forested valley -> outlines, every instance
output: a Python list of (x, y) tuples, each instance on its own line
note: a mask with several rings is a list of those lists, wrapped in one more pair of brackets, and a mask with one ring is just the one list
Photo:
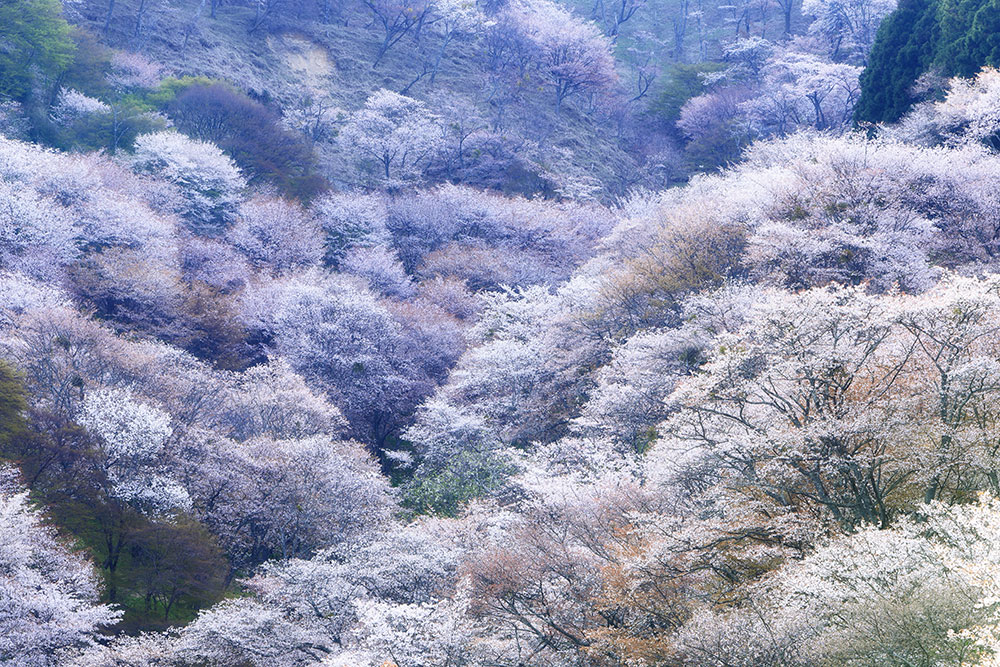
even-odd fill
[(27, 667), (765, 667), (1000, 665), (1000, 69), (999, 0), (635, 0), (0, 0), (0, 665)]

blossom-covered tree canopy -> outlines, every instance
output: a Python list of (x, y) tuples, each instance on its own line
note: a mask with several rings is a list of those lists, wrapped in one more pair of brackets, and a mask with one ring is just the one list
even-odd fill
[[(883, 101), (905, 89), (907, 113), (894, 124), (854, 124), (893, 44), (900, 71), (989, 47), (992, 10), (976, 0), (942, 0), (931, 27), (925, 0), (823, 0), (717, 3), (682, 0), (302, 0), (21, 0), (0, 2), (0, 664), (25, 667), (982, 667), (1000, 664), (1000, 73), (990, 68), (949, 81), (970, 59), (885, 87)], [(917, 44), (926, 28), (949, 46)]]

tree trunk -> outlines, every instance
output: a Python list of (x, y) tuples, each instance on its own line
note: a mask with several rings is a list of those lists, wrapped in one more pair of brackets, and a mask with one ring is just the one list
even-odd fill
[(115, 5), (115, 0), (109, 0), (108, 9), (105, 22), (103, 29), (103, 32), (106, 36), (109, 32)]

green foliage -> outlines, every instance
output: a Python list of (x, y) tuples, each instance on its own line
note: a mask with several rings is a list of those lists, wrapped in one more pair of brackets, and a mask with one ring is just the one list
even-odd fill
[(27, 406), (24, 391), (19, 378), (13, 369), (4, 362), (0, 360), (0, 446), (5, 447), (12, 438), (23, 432), (24, 424), (23, 414)]
[(194, 86), (210, 86), (223, 83), (217, 80), (202, 76), (185, 76), (181, 77), (170, 77), (163, 80), (157, 89), (148, 93), (145, 98), (150, 105), (156, 108), (164, 109), (177, 98), (179, 94)]
[(1000, 3), (996, 0), (941, 0), (937, 13), (940, 34), (936, 60), (942, 67), (945, 74), (972, 77), (985, 65), (995, 66), (1000, 64)]
[(749, 144), (749, 138), (740, 136), (733, 131), (731, 123), (718, 123), (711, 131), (689, 141), (685, 146), (685, 155), (689, 169), (700, 171), (712, 171), (724, 166), (738, 159), (742, 150)]
[(179, 517), (170, 522), (147, 522), (137, 533), (130, 551), (130, 566), (125, 579), (130, 595), (131, 604), (126, 607), (125, 623), (132, 616), (146, 628), (157, 615), (164, 624), (174, 621), (191, 621), (198, 610), (217, 601), (222, 591), (225, 563), (213, 537), (204, 526), (187, 517)]
[(165, 124), (159, 117), (148, 115), (143, 103), (131, 96), (112, 101), (109, 113), (86, 116), (64, 127), (52, 127), (46, 142), (62, 150), (89, 151), (106, 150), (114, 155), (119, 149), (129, 149), (139, 135), (159, 131), (165, 128)]
[(47, 508), (59, 527), (75, 538), (78, 546), (91, 554), (104, 581), (102, 600), (120, 605), (125, 610), (120, 629), (125, 632), (157, 630), (191, 621), (198, 611), (218, 601), (224, 593), (224, 576), (228, 566), (212, 535), (200, 524), (185, 516), (152, 520), (124, 504), (95, 491), (76, 486), (61, 491), (36, 484), (35, 494)]
[(224, 592), (224, 576), (228, 566), (211, 533), (187, 515), (148, 517), (112, 495), (93, 440), (83, 428), (56, 415), (38, 410), (30, 411), (26, 424), (19, 416), (26, 403), (15, 373), (0, 362), (0, 436), (17, 432), (17, 437), (0, 438), (0, 457), (17, 462), (33, 498), (42, 504), (60, 531), (89, 553), (103, 579), (102, 601), (120, 604), (125, 612), (120, 629), (126, 632), (160, 629), (192, 620), (197, 611), (219, 600)]
[(129, 148), (139, 134), (157, 131), (165, 127), (162, 121), (145, 113), (158, 108), (146, 98), (165, 94), (159, 90), (136, 92), (116, 90), (108, 81), (107, 74), (111, 68), (112, 50), (101, 44), (94, 35), (80, 28), (73, 28), (70, 36), (75, 46), (73, 60), (57, 80), (59, 88), (76, 90), (106, 103), (110, 108), (110, 113), (89, 115), (64, 126), (53, 122), (48, 108), (42, 105), (34, 111), (32, 121), (36, 140), (62, 150), (87, 151), (106, 150), (114, 154), (120, 148)]
[(457, 516), (463, 507), (471, 500), (498, 492), (503, 488), (507, 480), (515, 471), (514, 466), (500, 455), (493, 453), (482, 454), (474, 451), (464, 451), (450, 459), (446, 468), (419, 475), (404, 487), (403, 505), (419, 514), (432, 514), (451, 517)]
[(94, 35), (82, 28), (74, 27), (70, 35), (74, 45), (74, 58), (60, 78), (60, 84), (64, 87), (73, 88), (93, 97), (106, 99), (113, 91), (105, 76), (111, 67), (112, 51), (100, 43)]
[(868, 65), (861, 76), (861, 95), (855, 110), (855, 120), (859, 122), (893, 122), (899, 119), (908, 109), (912, 102), (910, 90), (917, 78), (932, 65), (940, 29), (937, 22), (938, 10), (938, 0), (902, 0), (896, 11), (886, 18), (879, 29), (870, 56)]
[(22, 100), (30, 95), (34, 83), (39, 80), (53, 80), (66, 70), (73, 60), (74, 48), (70, 27), (61, 14), (61, 3), (57, 0), (0, 0), (0, 98), (7, 97)]
[(881, 25), (866, 68), (861, 77), (861, 94), (855, 113), (857, 122), (895, 122), (906, 112), (914, 101), (911, 89), (918, 76), (936, 66), (947, 76), (973, 77), (983, 66), (1000, 66), (1000, 0), (903, 0), (897, 9)]

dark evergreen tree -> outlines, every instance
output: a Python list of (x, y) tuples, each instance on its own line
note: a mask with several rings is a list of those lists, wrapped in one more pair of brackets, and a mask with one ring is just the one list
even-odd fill
[(1000, 61), (1000, 3), (996, 0), (941, 0), (937, 15), (940, 28), (940, 37), (936, 59), (946, 74), (969, 77), (973, 76), (985, 65), (996, 66)]
[(859, 122), (895, 122), (907, 111), (912, 103), (911, 88), (918, 77), (930, 67), (934, 59), (940, 31), (938, 20), (938, 0), (902, 0), (897, 10), (887, 17), (880, 27), (866, 68), (861, 76), (861, 95), (855, 110), (855, 120)]

